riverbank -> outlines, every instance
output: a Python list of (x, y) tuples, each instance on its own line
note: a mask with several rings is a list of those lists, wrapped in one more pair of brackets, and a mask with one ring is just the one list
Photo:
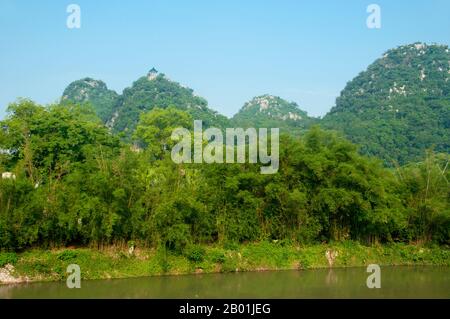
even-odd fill
[(65, 280), (67, 265), (78, 264), (81, 270), (82, 280), (138, 277), (160, 275), (173, 275), (203, 273), (300, 269), (311, 269), (333, 267), (349, 267), (366, 266), (373, 263), (382, 265), (421, 265), (450, 266), (450, 249), (446, 247), (429, 247), (416, 245), (394, 244), (374, 246), (364, 246), (354, 242), (347, 242), (306, 246), (299, 246), (270, 242), (262, 242), (238, 245), (232, 244), (221, 246), (192, 246), (182, 254), (166, 253), (160, 250), (136, 247), (133, 251), (126, 248), (112, 247), (104, 249), (81, 248), (45, 250), (35, 249), (19, 253), (0, 253), (0, 272), (5, 275), (0, 277), (0, 284), (33, 281), (54, 281)]

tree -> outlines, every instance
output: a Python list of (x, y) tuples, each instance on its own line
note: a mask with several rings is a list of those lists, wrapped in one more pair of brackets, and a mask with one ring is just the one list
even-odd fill
[(141, 115), (140, 120), (135, 132), (134, 137), (138, 144), (146, 148), (148, 151), (152, 158), (161, 159), (164, 154), (168, 153), (175, 142), (171, 140), (171, 136), (174, 129), (180, 127), (188, 129), (191, 129), (193, 125), (193, 120), (189, 114), (173, 107), (170, 107), (166, 109), (155, 108), (149, 112)]

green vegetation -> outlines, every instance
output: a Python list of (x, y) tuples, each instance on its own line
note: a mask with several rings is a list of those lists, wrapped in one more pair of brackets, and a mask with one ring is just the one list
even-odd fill
[[(259, 242), (237, 245), (233, 247), (212, 245), (189, 248), (190, 254), (180, 255), (172, 252), (162, 253), (159, 249), (139, 248), (130, 256), (125, 248), (115, 247), (110, 247), (100, 250), (96, 249), (82, 248), (58, 250), (31, 250), (18, 254), (13, 263), (15, 267), (14, 276), (39, 281), (63, 280), (67, 278), (66, 267), (74, 263), (80, 265), (83, 280), (94, 279), (121, 278), (169, 274), (176, 275), (194, 273), (201, 273), (295, 269), (309, 269), (330, 267), (324, 253), (330, 248), (339, 253), (332, 267), (342, 267), (365, 266), (372, 263), (377, 263), (381, 265), (421, 265), (450, 266), (450, 251), (438, 247), (414, 246), (399, 244), (367, 247), (354, 242), (346, 242), (322, 244), (307, 246), (298, 246), (284, 242)], [(1, 261), (6, 253), (0, 253)]]
[(100, 119), (105, 123), (112, 117), (119, 95), (114, 90), (109, 90), (104, 82), (90, 78), (85, 78), (80, 80), (72, 82), (64, 91), (62, 98), (63, 103), (66, 101), (78, 104), (90, 104)]
[(13, 250), (35, 247), (59, 247), (67, 245), (107, 245), (133, 242), (142, 247), (163, 247), (167, 250), (181, 254), (193, 244), (200, 244), (270, 240), (287, 240), (300, 244), (352, 239), (363, 243), (390, 242), (431, 242), (449, 245), (450, 212), (448, 181), (450, 177), (448, 166), (449, 156), (445, 154), (430, 154), (423, 163), (412, 164), (396, 170), (384, 169), (379, 161), (360, 155), (356, 146), (336, 134), (312, 128), (301, 139), (283, 135), (280, 142), (280, 168), (276, 175), (260, 175), (259, 164), (175, 164), (170, 157), (170, 128), (190, 123), (190, 115), (174, 108), (155, 109), (141, 117), (131, 145), (121, 142), (105, 129), (89, 109), (72, 105), (53, 105), (46, 108), (26, 100), (9, 106), (10, 117), (1, 122), (0, 148), (8, 151), (1, 154), (2, 171), (14, 172), (16, 179), (5, 178), (0, 181), (0, 248)]
[(118, 95), (114, 92), (107, 90), (106, 86), (103, 82), (90, 79), (85, 79), (73, 82), (66, 89), (63, 94), (63, 101), (68, 101), (74, 103), (90, 103), (98, 115), (115, 133), (121, 133), (121, 136), (127, 139), (132, 135), (139, 121), (141, 115), (151, 110), (156, 107), (164, 109), (170, 107), (176, 108), (187, 112), (194, 118), (203, 120), (205, 127), (213, 126), (218, 127), (226, 127), (228, 120), (225, 116), (219, 114), (209, 108), (206, 100), (194, 94), (192, 89), (183, 86), (176, 82), (170, 80), (163, 74), (158, 74), (156, 70), (151, 70), (148, 75), (140, 78), (133, 83), (131, 87), (124, 89), (122, 95)]
[(0, 267), (2, 267), (7, 264), (11, 264), (13, 265), (17, 262), (18, 258), (16, 253), (10, 252), (6, 252), (4, 253), (0, 253)]
[[(86, 271), (86, 279), (169, 273), (188, 273), (200, 269), (207, 272), (222, 271), (323, 267), (326, 248), (340, 251), (336, 266), (364, 265), (369, 261), (390, 264), (419, 263), (445, 265), (449, 264), (450, 226), (449, 112), (448, 49), (442, 46), (426, 46), (417, 44), (393, 50), (348, 84), (331, 113), (321, 122), (327, 127), (336, 128), (361, 145), (353, 144), (338, 132), (321, 130), (296, 104), (266, 94), (247, 103), (231, 122), (209, 109), (206, 101), (180, 85), (153, 71), (116, 96), (101, 82), (87, 78), (68, 87), (61, 103), (44, 107), (25, 99), (9, 105), (7, 118), (0, 122), (0, 171), (6, 173), (0, 181), (0, 267), (8, 263), (15, 265), (19, 274), (45, 279), (62, 279), (67, 262), (77, 261)], [(277, 175), (260, 174), (260, 164), (175, 164), (170, 158), (172, 129), (181, 126), (192, 130), (193, 119), (202, 119), (206, 126), (224, 127), (231, 123), (244, 126), (279, 126), (287, 132), (280, 137), (280, 166)], [(65, 250), (70, 246), (86, 248)]]
[(361, 146), (361, 153), (376, 156), (384, 160), (386, 165), (393, 166), (397, 163), (402, 165), (412, 161), (418, 161), (423, 158), (426, 150), (432, 148), (438, 152), (447, 152), (450, 148), (450, 66), (448, 62), (450, 58), (449, 46), (417, 44), (405, 45), (389, 51), (381, 58), (377, 60), (351, 81), (347, 85), (336, 100), (336, 104), (321, 122), (324, 127), (340, 130), (355, 143)]
[(202, 119), (205, 127), (279, 127), (281, 131), (294, 135), (299, 135), (312, 125), (319, 124), (324, 128), (340, 131), (350, 140), (359, 146), (362, 154), (381, 158), (385, 166), (392, 167), (422, 160), (427, 150), (447, 153), (450, 148), (450, 67), (448, 63), (450, 56), (449, 48), (445, 45), (415, 43), (398, 47), (388, 51), (357, 76), (349, 82), (336, 100), (336, 104), (323, 119), (311, 118), (294, 103), (272, 95), (259, 96), (246, 103), (236, 115), (229, 120), (225, 117), (210, 109), (205, 99), (195, 95), (191, 89), (184, 87), (152, 69), (146, 77), (142, 77), (136, 81), (119, 96), (115, 92), (108, 90), (103, 82), (87, 78), (71, 83), (64, 92), (63, 101), (91, 104), (99, 117), (116, 133), (121, 133), (126, 140), (132, 135), (141, 115), (157, 107), (165, 109), (170, 106), (187, 112), (195, 119)]
[(156, 78), (150, 80), (146, 77), (142, 77), (133, 83), (132, 87), (125, 89), (118, 102), (118, 119), (114, 122), (113, 129), (117, 132), (133, 132), (138, 122), (141, 113), (152, 110), (154, 107), (165, 108), (172, 106), (176, 107), (189, 113), (197, 119), (202, 119), (207, 126), (216, 126), (221, 127), (227, 120), (227, 119), (208, 108), (206, 100), (193, 94), (192, 89), (184, 87), (175, 82), (168, 80), (163, 74), (159, 74)]

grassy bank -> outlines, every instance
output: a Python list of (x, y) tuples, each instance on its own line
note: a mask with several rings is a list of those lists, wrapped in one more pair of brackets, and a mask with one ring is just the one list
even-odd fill
[(100, 250), (88, 248), (44, 250), (35, 249), (20, 253), (0, 253), (0, 267), (4, 267), (9, 264), (14, 266), (11, 275), (18, 281), (41, 281), (64, 280), (67, 276), (66, 269), (69, 264), (78, 264), (81, 269), (83, 279), (95, 279), (118, 278), (158, 275), (168, 274), (170, 275), (198, 273), (275, 270), (288, 269), (308, 269), (329, 267), (329, 262), (326, 256), (327, 249), (338, 253), (331, 267), (342, 267), (365, 266), (372, 263), (383, 265), (425, 265), (450, 266), (450, 249), (443, 247), (433, 247), (399, 244), (384, 245), (367, 247), (353, 242), (314, 245), (304, 247), (277, 243), (262, 242), (240, 245), (229, 244), (224, 246), (192, 246), (182, 254), (166, 253), (162, 250), (138, 248), (131, 254), (124, 248), (112, 247)]

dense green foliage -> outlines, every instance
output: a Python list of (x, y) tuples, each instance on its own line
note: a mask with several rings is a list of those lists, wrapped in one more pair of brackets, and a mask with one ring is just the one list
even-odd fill
[(382, 158), (386, 165), (392, 166), (396, 163), (404, 164), (411, 161), (417, 161), (425, 156), (425, 150), (433, 147), (438, 152), (448, 152), (450, 148), (450, 64), (450, 54), (448, 46), (417, 43), (410, 45), (405, 45), (389, 51), (381, 58), (377, 60), (355, 78), (349, 82), (336, 101), (336, 105), (325, 117), (321, 123), (326, 127), (343, 131), (347, 137), (360, 146), (362, 153)]
[(333, 266), (344, 267), (365, 266), (372, 263), (376, 263), (380, 265), (423, 265), (450, 266), (450, 250), (436, 246), (427, 247), (418, 245), (409, 245), (398, 243), (384, 245), (366, 246), (350, 241), (302, 246), (297, 246), (283, 241), (273, 242), (264, 241), (256, 243), (215, 245), (199, 245), (189, 246), (182, 255), (170, 251), (165, 254), (158, 250), (147, 248), (139, 248), (133, 254), (125, 253), (123, 246), (108, 247), (102, 250), (85, 248), (77, 248), (48, 250), (34, 249), (19, 253), (0, 253), (0, 265), (8, 263), (15, 265), (15, 275), (20, 278), (27, 277), (31, 280), (65, 280), (67, 276), (66, 270), (68, 264), (75, 263), (81, 267), (83, 279), (95, 279), (141, 277), (150, 275), (194, 273), (200, 271), (204, 273), (264, 270), (295, 269), (312, 269), (329, 267), (325, 254), (327, 250), (331, 249), (339, 253)]
[(302, 243), (353, 239), (363, 242), (419, 241), (449, 243), (449, 156), (445, 154), (430, 154), (424, 162), (392, 170), (386, 169), (376, 160), (358, 154), (357, 147), (336, 134), (313, 128), (301, 138), (282, 136), (280, 143), (280, 169), (276, 175), (260, 175), (259, 164), (175, 164), (170, 157), (170, 138), (167, 128), (190, 122), (190, 115), (174, 108), (155, 109), (142, 116), (133, 137), (140, 147), (118, 141), (100, 122), (89, 109), (72, 105), (54, 105), (44, 108), (26, 100), (10, 105), (8, 118), (0, 123), (1, 169), (15, 173), (16, 178), (0, 179), (0, 248), (17, 249), (33, 246), (57, 246), (73, 244), (110, 244), (134, 241), (140, 245), (164, 247), (171, 251), (184, 252), (192, 260), (203, 259), (201, 249), (192, 248), (192, 244), (279, 240)]
[(7, 264), (11, 264), (13, 265), (17, 262), (18, 258), (16, 253), (12, 252), (2, 252), (4, 253), (0, 253), (0, 267), (2, 267)]

